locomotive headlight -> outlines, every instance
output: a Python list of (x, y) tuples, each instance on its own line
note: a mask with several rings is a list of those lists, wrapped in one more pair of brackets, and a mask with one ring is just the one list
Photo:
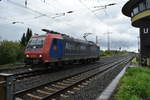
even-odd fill
[(42, 56), (40, 53), (39, 57), (41, 58)]
[(30, 55), (26, 55), (27, 59), (29, 56)]

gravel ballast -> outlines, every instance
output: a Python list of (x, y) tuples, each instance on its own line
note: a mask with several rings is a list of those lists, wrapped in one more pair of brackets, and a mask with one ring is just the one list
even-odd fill
[(69, 97), (67, 98), (61, 97), (60, 100), (96, 100), (98, 97), (102, 92), (109, 84), (118, 74), (124, 67), (125, 65), (123, 66), (119, 66), (114, 69), (103, 75), (100, 75), (96, 76), (96, 78), (92, 80), (91, 81), (87, 87), (86, 85), (83, 89), (82, 87), (81, 90), (72, 95), (73, 94), (69, 94)]

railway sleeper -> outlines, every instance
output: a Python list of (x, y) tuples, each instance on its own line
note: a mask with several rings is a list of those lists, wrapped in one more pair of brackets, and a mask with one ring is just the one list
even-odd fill
[[(87, 73), (87, 72), (83, 74), (79, 74), (81, 75), (77, 77), (77, 76), (73, 78), (69, 78), (65, 80), (61, 81), (63, 82), (58, 82), (55, 84), (53, 84), (48, 87), (43, 87), (49, 91), (39, 89), (30, 93), (25, 94), (29, 97), (27, 98), (31, 97), (29, 98), (31, 99), (24, 99), (22, 100), (43, 100), (43, 98), (50, 96), (56, 93), (59, 93), (57, 94), (61, 97), (65, 97), (66, 98), (68, 97), (67, 93), (72, 93), (70, 94), (74, 93), (73, 94), (77, 91), (81, 90), (81, 88), (85, 87), (87, 85), (93, 80), (97, 77), (94, 76), (102, 71), (97, 70), (93, 70), (91, 71)], [(117, 65), (113, 64), (111, 65), (109, 65), (108, 69), (111, 66), (118, 66), (118, 63)], [(101, 70), (104, 70), (104, 74), (105, 72), (105, 70), (103, 69)], [(70, 84), (66, 84), (66, 82), (68, 83)], [(72, 91), (74, 92), (69, 92)], [(63, 93), (65, 92), (66, 94)], [(33, 99), (32, 99), (31, 98), (35, 98)], [(81, 84), (80, 82), (81, 80)], [(75, 82), (75, 86), (74, 84)], [(90, 77), (91, 76), (93, 77)], [(84, 80), (85, 79), (87, 80)], [(60, 91), (62, 92), (59, 92)]]
[(66, 86), (56, 85), (58, 84), (53, 84), (52, 86), (56, 88), (64, 89)]
[(45, 89), (46, 89), (53, 92), (59, 91), (60, 90), (53, 87), (45, 87)]
[(22, 98), (18, 97), (16, 98), (14, 99), (16, 100), (24, 100)]
[(73, 90), (75, 90), (79, 91), (81, 89), (77, 87), (74, 87)]
[(56, 84), (66, 86), (67, 86), (71, 84), (67, 84), (62, 82), (59, 82)]
[(42, 90), (37, 90), (37, 92), (48, 95), (51, 95), (52, 93)]
[(65, 79), (68, 81), (72, 82), (76, 82), (76, 80), (70, 79)]
[(74, 94), (76, 93), (73, 91), (67, 91), (67, 93)]
[[(25, 95), (29, 97), (29, 99), (37, 99), (38, 100), (44, 98), (40, 96), (39, 96), (29, 93), (28, 93)], [(27, 97), (26, 96), (26, 98), (27, 98)], [(25, 100), (25, 99), (24, 98), (24, 100)]]
[(76, 82), (72, 81), (63, 80), (62, 82), (68, 84), (72, 84)]
[(64, 94), (60, 94), (60, 96), (64, 98), (68, 98), (69, 96)]
[(87, 86), (89, 84), (84, 82), (83, 81), (82, 85)]

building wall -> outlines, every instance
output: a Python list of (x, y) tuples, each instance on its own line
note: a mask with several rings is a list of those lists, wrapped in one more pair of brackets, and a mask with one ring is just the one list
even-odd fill
[(140, 43), (141, 47), (140, 49), (141, 57), (141, 64), (143, 65), (147, 65), (148, 61), (150, 58), (150, 26), (145, 28), (140, 28), (140, 39), (141, 43), (140, 41), (141, 45)]
[(141, 60), (141, 64), (145, 66), (150, 66), (150, 0), (128, 0), (128, 1), (124, 6), (122, 10), (123, 14), (129, 17), (131, 17), (131, 21), (133, 26), (136, 27), (140, 28), (140, 53), (141, 57), (140, 58)]

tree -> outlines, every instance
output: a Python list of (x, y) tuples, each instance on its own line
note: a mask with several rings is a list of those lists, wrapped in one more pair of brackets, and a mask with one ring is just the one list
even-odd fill
[(21, 39), (20, 44), (25, 47), (32, 36), (32, 30), (29, 28), (28, 27), (26, 34), (24, 33)]
[(26, 37), (26, 43), (27, 41), (27, 44), (30, 39), (32, 35), (32, 30), (28, 28), (27, 30)]
[(0, 49), (0, 65), (5, 64), (17, 62), (23, 62), (24, 54), (24, 50), (23, 46), (21, 46), (19, 42), (16, 42), (4, 40), (1, 42)]
[(16, 61), (16, 57), (17, 55), (15, 46), (14, 48), (14, 43), (9, 41), (3, 41), (0, 46), (0, 64), (5, 64), (9, 63), (14, 62)]
[(26, 38), (25, 33), (24, 33), (21, 39), (20, 43), (22, 46), (26, 46)]

